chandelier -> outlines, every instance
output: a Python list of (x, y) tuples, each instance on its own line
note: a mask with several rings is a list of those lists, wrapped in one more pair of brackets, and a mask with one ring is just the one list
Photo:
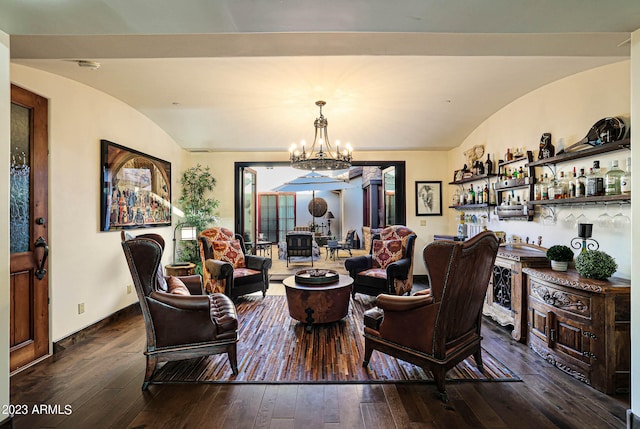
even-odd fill
[(315, 131), (315, 135), (313, 143), (309, 149), (305, 149), (305, 141), (303, 140), (299, 149), (294, 143), (290, 148), (290, 156), (291, 166), (295, 168), (307, 170), (339, 170), (351, 167), (352, 157), (352, 150), (349, 144), (341, 150), (339, 141), (336, 141), (335, 150), (328, 139), (327, 130), (328, 120), (322, 115), (322, 107), (326, 104), (325, 101), (317, 101), (315, 104), (320, 108), (320, 116), (314, 121)]

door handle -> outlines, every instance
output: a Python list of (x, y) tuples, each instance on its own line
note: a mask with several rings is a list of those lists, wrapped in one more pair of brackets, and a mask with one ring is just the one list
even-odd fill
[(36, 277), (41, 280), (46, 276), (47, 270), (43, 267), (45, 267), (49, 252), (49, 248), (47, 243), (45, 239), (41, 236), (35, 242), (35, 249), (42, 247), (43, 249), (43, 255), (39, 265), (35, 272)]

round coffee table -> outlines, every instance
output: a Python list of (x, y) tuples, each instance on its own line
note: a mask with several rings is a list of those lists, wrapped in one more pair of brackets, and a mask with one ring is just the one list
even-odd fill
[(339, 274), (339, 281), (330, 284), (314, 285), (303, 284), (295, 282), (295, 276), (286, 277), (283, 281), (285, 287), (287, 300), (290, 316), (299, 321), (307, 324), (306, 330), (310, 331), (313, 324), (331, 323), (340, 320), (348, 314), (349, 303), (351, 295), (353, 280), (350, 276)]

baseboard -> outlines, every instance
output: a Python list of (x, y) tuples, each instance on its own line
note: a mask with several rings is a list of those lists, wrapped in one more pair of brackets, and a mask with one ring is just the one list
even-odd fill
[(70, 347), (86, 338), (110, 323), (121, 318), (137, 314), (141, 314), (141, 309), (139, 303), (136, 302), (132, 304), (91, 325), (72, 334), (60, 340), (53, 343), (53, 354), (56, 354)]
[(640, 429), (640, 417), (636, 415), (633, 414), (631, 409), (628, 409), (626, 414), (627, 418), (627, 429)]

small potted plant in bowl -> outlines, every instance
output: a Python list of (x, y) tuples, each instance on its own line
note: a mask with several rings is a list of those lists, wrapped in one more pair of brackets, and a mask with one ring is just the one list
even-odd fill
[(567, 271), (568, 263), (572, 261), (574, 257), (574, 253), (568, 246), (562, 245), (555, 245), (550, 247), (547, 251), (546, 255), (547, 259), (551, 261), (551, 268), (556, 271)]
[(582, 277), (591, 278), (599, 280), (606, 280), (616, 271), (618, 267), (613, 257), (602, 251), (594, 250), (587, 250), (580, 253), (576, 259), (576, 270)]

